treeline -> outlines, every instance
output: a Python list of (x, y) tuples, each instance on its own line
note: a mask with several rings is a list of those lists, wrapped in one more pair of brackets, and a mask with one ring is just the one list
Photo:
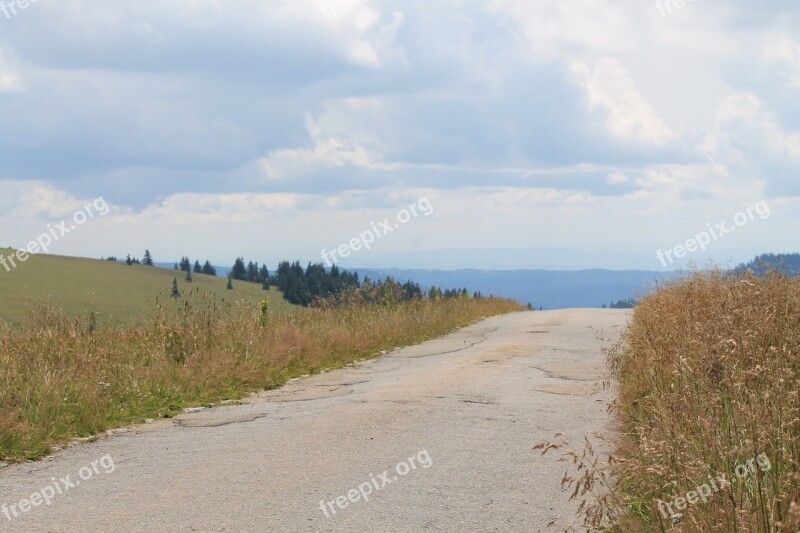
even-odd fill
[[(340, 269), (334, 264), (329, 270), (322, 264), (310, 264), (304, 269), (298, 260), (292, 263), (283, 260), (279, 265), (274, 278), (276, 287), (283, 293), (285, 299), (291, 303), (304, 306), (330, 306), (352, 301), (359, 301), (384, 305), (400, 302), (427, 299), (436, 300), (461, 298), (470, 299), (467, 289), (442, 290), (433, 286), (425, 293), (417, 282), (408, 281), (402, 284), (390, 277), (383, 280), (374, 281), (367, 277), (360, 281), (358, 273)], [(476, 292), (475, 297), (482, 297)]]
[[(237, 257), (228, 275), (228, 289), (233, 289), (232, 281), (237, 280), (261, 285), (267, 291), (274, 285), (282, 292), (285, 299), (290, 303), (303, 306), (328, 306), (355, 301), (388, 305), (393, 303), (417, 300), (441, 300), (483, 298), (480, 292), (476, 292), (471, 296), (466, 288), (444, 290), (434, 286), (424, 292), (418, 283), (410, 281), (401, 284), (392, 277), (375, 281), (366, 276), (362, 282), (357, 272), (349, 272), (334, 265), (328, 269), (321, 263), (309, 264), (304, 269), (298, 261), (281, 261), (273, 276), (266, 265), (261, 265), (257, 262), (247, 261), (242, 257)], [(193, 265), (189, 257), (182, 257), (180, 262), (174, 264), (173, 270), (186, 272), (185, 281), (192, 282), (191, 273), (216, 276), (217, 272), (207, 259), (203, 265), (196, 259)], [(128, 256), (124, 262), (129, 265), (138, 264), (154, 266), (151, 253), (147, 249), (142, 260)], [(177, 278), (173, 282), (172, 296), (178, 295)], [(116, 257), (110, 256), (107, 261), (117, 261)]]
[(342, 271), (334, 264), (328, 271), (322, 264), (309, 264), (304, 270), (299, 261), (290, 264), (288, 261), (281, 261), (278, 266), (275, 278), (276, 287), (283, 293), (285, 299), (291, 303), (306, 306), (310, 306), (318, 298), (328, 298), (335, 297), (351, 289), (356, 289), (360, 287), (358, 274)]
[(195, 260), (193, 267), (189, 257), (182, 257), (179, 263), (174, 263), (173, 269), (189, 273), (196, 273), (216, 276), (217, 274), (216, 269), (212, 266), (208, 260), (206, 260), (204, 265), (200, 266), (199, 260)]
[(236, 260), (229, 274), (229, 279), (249, 282), (259, 284), (267, 291), (270, 287), (272, 282), (269, 271), (265, 264), (259, 267), (257, 262), (250, 261), (245, 265), (243, 256), (236, 259)]
[[(149, 250), (146, 250), (142, 260), (140, 260), (128, 254), (124, 262), (127, 266), (136, 265), (154, 266), (153, 260)], [(100, 258), (103, 260), (114, 262), (118, 262), (118, 258), (115, 256), (110, 256), (106, 258)]]
[[(183, 257), (179, 263), (175, 263), (173, 268), (187, 273), (187, 274), (196, 273), (217, 276), (216, 270), (207, 259), (202, 267), (197, 259), (193, 266), (188, 257)], [(128, 266), (135, 265), (154, 266), (154, 262), (151, 254), (149, 250), (145, 250), (144, 256), (141, 260), (128, 254), (123, 262)], [(100, 258), (103, 260), (114, 262), (120, 261), (116, 256), (110, 256), (106, 258)]]
[(793, 277), (800, 277), (800, 254), (796, 253), (788, 254), (775, 254), (769, 253), (758, 256), (750, 262), (741, 264), (734, 269), (733, 273), (737, 276), (751, 270), (757, 275), (764, 275), (769, 271), (776, 270), (781, 273)]
[[(622, 299), (611, 303), (608, 307), (612, 309), (631, 309), (635, 307), (637, 303), (636, 298), (628, 298)], [(606, 308), (606, 304), (602, 304), (602, 308)]]

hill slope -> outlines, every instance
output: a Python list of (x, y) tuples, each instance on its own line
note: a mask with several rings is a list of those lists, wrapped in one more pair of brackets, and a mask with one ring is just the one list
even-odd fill
[[(157, 298), (169, 299), (173, 278), (177, 278), (180, 292), (185, 295), (193, 290), (214, 295), (220, 301), (247, 299), (259, 303), (265, 295), (269, 295), (272, 309), (278, 310), (293, 308), (275, 288), (265, 292), (260, 285), (234, 281), (234, 290), (226, 290), (227, 279), (192, 273), (193, 283), (186, 283), (182, 272), (144, 266), (89, 259), (47, 255), (35, 255), (9, 272), (0, 266), (0, 321), (19, 322), (38, 305), (45, 304), (63, 309), (69, 316), (78, 317), (94, 310), (99, 320), (108, 323), (117, 323), (141, 316), (155, 304)], [(8, 249), (0, 248), (0, 254), (7, 255), (12, 252)]]

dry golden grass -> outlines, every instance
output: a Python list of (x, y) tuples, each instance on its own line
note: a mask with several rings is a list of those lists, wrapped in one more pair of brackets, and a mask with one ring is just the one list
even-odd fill
[(0, 460), (14, 461), (46, 455), (52, 446), (77, 437), (94, 435), (103, 430), (161, 416), (171, 416), (185, 407), (241, 397), (249, 392), (277, 387), (290, 378), (373, 356), (379, 351), (438, 336), (487, 316), (521, 310), (516, 303), (495, 299), (422, 301), (382, 306), (352, 304), (337, 308), (303, 310), (295, 313), (266, 313), (250, 303), (218, 305), (212, 297), (195, 295), (185, 301), (168, 301), (156, 306), (148, 322), (117, 328), (95, 324), (88, 318), (74, 322), (57, 310), (43, 308), (33, 319), (19, 327), (0, 329)]
[[(620, 531), (720, 531), (740, 532), (773, 531), (800, 532), (800, 281), (771, 274), (764, 278), (703, 272), (669, 285), (638, 303), (630, 329), (608, 358), (620, 387), (617, 409), (622, 422), (623, 440), (610, 467), (600, 468), (595, 459), (580, 457), (580, 475), (569, 481), (581, 487), (577, 494), (591, 500), (585, 511), (587, 526)], [(659, 512), (658, 501), (671, 502), (723, 472), (728, 480), (736, 479), (734, 468), (763, 453), (768, 457), (770, 466), (715, 492), (706, 502), (696, 501), (672, 520)]]

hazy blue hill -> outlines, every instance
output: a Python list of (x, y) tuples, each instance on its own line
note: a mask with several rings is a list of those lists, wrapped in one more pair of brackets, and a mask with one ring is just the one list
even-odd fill
[(752, 270), (754, 273), (760, 274), (773, 269), (790, 276), (800, 276), (800, 254), (796, 253), (788, 254), (774, 254), (770, 253), (760, 255), (750, 262), (741, 265), (735, 270), (740, 271)]
[(575, 271), (526, 270), (456, 270), (450, 271), (399, 269), (357, 269), (360, 275), (376, 279), (390, 275), (401, 281), (412, 280), (427, 288), (434, 285), (443, 289), (466, 287), (472, 292), (477, 291), (513, 298), (524, 304), (529, 302), (537, 308), (553, 309), (577, 307), (599, 307), (619, 300), (637, 296), (649, 290), (657, 282), (676, 275), (660, 272), (639, 270), (619, 271), (599, 269)]

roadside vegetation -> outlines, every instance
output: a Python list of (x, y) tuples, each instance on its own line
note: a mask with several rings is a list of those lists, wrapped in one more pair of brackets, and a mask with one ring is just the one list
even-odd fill
[(267, 297), (257, 304), (250, 298), (225, 301), (212, 293), (184, 289), (180, 298), (161, 297), (145, 317), (122, 326), (97, 323), (87, 314), (77, 319), (54, 307), (40, 307), (18, 324), (0, 326), (0, 461), (12, 462), (46, 456), (53, 446), (149, 418), (170, 417), (187, 407), (240, 398), (252, 392), (278, 387), (292, 377), (314, 373), (376, 356), (379, 352), (433, 338), (492, 315), (523, 309), (511, 301), (492, 298), (457, 297), (396, 301), (386, 290), (377, 304), (368, 291), (354, 290), (310, 308), (276, 311), (273, 301)]
[[(611, 368), (619, 384), (618, 412), (622, 422), (622, 442), (608, 469), (590, 455), (574, 455), (583, 474), (580, 479), (573, 479), (577, 496), (586, 498), (587, 525), (602, 526), (615, 531), (718, 531), (735, 532), (800, 531), (800, 281), (772, 272), (762, 277), (744, 273), (702, 272), (668, 285), (637, 303), (629, 330), (610, 355)], [(758, 467), (740, 468), (761, 455)], [(711, 494), (699, 499), (698, 489)], [(720, 474), (731, 484), (727, 486), (719, 480)]]

